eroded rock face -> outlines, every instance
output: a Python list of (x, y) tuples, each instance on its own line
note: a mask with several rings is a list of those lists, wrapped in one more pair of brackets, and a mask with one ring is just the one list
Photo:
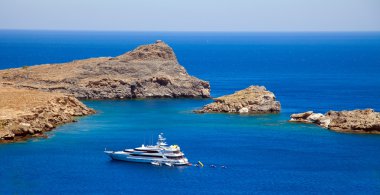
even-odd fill
[(311, 111), (303, 113), (295, 114), (291, 115), (290, 121), (295, 122), (313, 123), (326, 128), (337, 131), (344, 132), (370, 133), (380, 133), (380, 113), (376, 112), (372, 109), (368, 109), (364, 110), (340, 111), (330, 111), (325, 114), (315, 113)]
[(329, 125), (329, 129), (340, 131), (347, 131), (345, 130), (351, 131), (351, 130), (355, 131), (376, 132), (380, 133), (380, 113), (376, 112), (372, 109), (369, 109), (365, 110), (342, 111), (339, 112), (337, 111), (330, 111), (325, 114), (325, 115), (331, 119), (331, 121)]
[(74, 116), (82, 116), (95, 113), (95, 111), (87, 107), (73, 96), (55, 93), (49, 93), (30, 90), (17, 89), (0, 86), (0, 93), (1, 97), (0, 102), (0, 142), (19, 140), (33, 136), (39, 136), (43, 135), (43, 132), (50, 131), (58, 125), (75, 121)]
[(111, 57), (105, 57), (74, 61), (69, 63), (57, 64), (51, 64), (11, 69), (0, 71), (0, 84), (19, 88), (30, 89), (35, 89), (43, 91), (56, 92), (71, 94), (78, 98), (93, 99), (149, 98), (160, 97), (210, 97), (210, 86), (208, 82), (201, 80), (189, 75), (184, 68), (179, 64), (175, 55), (171, 47), (161, 41), (157, 41), (155, 44), (145, 45), (139, 47), (134, 50), (113, 58)]
[(251, 86), (243, 90), (238, 91), (233, 94), (220, 97), (214, 99), (214, 102), (205, 106), (200, 110), (195, 111), (201, 113), (217, 112), (230, 113), (242, 113), (257, 114), (272, 113), (276, 113), (280, 112), (281, 108), (280, 102), (276, 101), (275, 95), (262, 86)]

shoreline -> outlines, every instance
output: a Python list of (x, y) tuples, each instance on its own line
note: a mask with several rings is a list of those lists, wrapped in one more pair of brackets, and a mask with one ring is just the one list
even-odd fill
[(0, 90), (0, 94), (2, 97), (0, 100), (0, 124), (0, 143), (9, 143), (15, 141), (20, 141), (29, 139), (31, 137), (43, 137), (45, 132), (51, 131), (60, 125), (72, 122), (77, 122), (76, 117), (90, 115), (96, 113), (94, 109), (89, 108), (73, 96), (59, 93), (43, 92), (34, 90), (18, 89), (6, 87), (2, 87)]

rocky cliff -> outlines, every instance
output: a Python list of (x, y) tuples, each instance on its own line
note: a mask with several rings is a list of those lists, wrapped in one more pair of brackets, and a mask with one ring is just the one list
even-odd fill
[(195, 112), (202, 113), (216, 112), (231, 113), (244, 113), (257, 114), (272, 113), (276, 113), (280, 112), (281, 108), (280, 102), (276, 101), (275, 95), (262, 86), (251, 86), (243, 90), (238, 91), (233, 94), (224, 96), (217, 98), (215, 98), (213, 103), (208, 104), (201, 109)]
[(325, 128), (340, 132), (370, 133), (380, 133), (380, 113), (376, 112), (372, 109), (368, 109), (364, 110), (340, 111), (330, 111), (325, 114), (318, 113), (314, 113), (311, 111), (303, 113), (295, 114), (291, 115), (290, 121), (294, 122), (313, 123)]
[(58, 125), (69, 122), (73, 122), (76, 116), (82, 116), (94, 113), (94, 110), (88, 108), (82, 103), (74, 97), (70, 95), (66, 95), (58, 93), (50, 93), (32, 90), (10, 88), (8, 87), (4, 87), (0, 85), (0, 143), (21, 140), (35, 136), (42, 136), (44, 132), (49, 131)]
[(25, 89), (33, 89), (51, 92), (59, 92), (71, 94), (78, 98), (95, 99), (124, 98), (176, 97), (210, 97), (210, 88), (209, 83), (189, 75), (184, 68), (178, 62), (173, 50), (168, 45), (161, 41), (157, 41), (155, 44), (145, 45), (139, 47), (134, 50), (116, 57), (106, 57), (78, 60), (72, 62), (60, 64), (49, 64), (4, 70), (0, 71), (0, 84)]

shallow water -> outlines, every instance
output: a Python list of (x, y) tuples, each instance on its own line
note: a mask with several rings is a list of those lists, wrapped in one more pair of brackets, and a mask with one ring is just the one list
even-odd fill
[[(338, 133), (322, 129), (312, 125), (287, 123), (290, 113), (311, 110), (323, 112), (333, 109), (339, 110), (370, 107), (380, 111), (380, 55), (380, 36), (376, 34), (252, 34), (136, 33), (78, 32), (0, 31), (0, 67), (4, 68), (43, 63), (70, 61), (74, 59), (95, 56), (115, 56), (140, 44), (162, 39), (173, 47), (181, 64), (193, 75), (210, 81), (213, 96), (227, 94), (254, 84), (264, 85), (275, 93), (282, 105), (282, 113), (270, 115), (196, 114), (190, 111), (212, 101), (199, 99), (182, 99), (84, 101), (87, 105), (97, 110), (97, 114), (79, 119), (78, 123), (66, 124), (49, 133), (49, 139), (35, 139), (22, 143), (0, 145), (0, 193), (39, 193), (127, 193), (132, 194), (155, 193), (211, 193), (218, 194), (243, 193), (319, 193), (380, 194), (380, 136)], [(150, 165), (112, 161), (103, 153), (104, 149), (121, 149), (139, 146), (154, 141), (159, 132), (164, 132), (170, 144), (179, 144), (191, 162), (201, 161), (207, 166), (203, 168), (191, 167), (155, 167)], [(215, 164), (218, 168), (210, 168), (209, 164)], [(225, 165), (228, 169), (221, 169), (220, 165)]]

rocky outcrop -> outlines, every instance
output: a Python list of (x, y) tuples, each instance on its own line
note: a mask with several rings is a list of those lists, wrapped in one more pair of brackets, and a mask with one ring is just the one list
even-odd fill
[(61, 124), (75, 121), (75, 116), (82, 116), (95, 113), (95, 111), (87, 107), (73, 96), (56, 93), (49, 93), (32, 90), (18, 89), (0, 86), (0, 142), (9, 142), (26, 139), (35, 136), (43, 136), (44, 132), (49, 131)]
[(309, 111), (307, 112), (295, 114), (292, 114), (291, 117), (290, 121), (293, 122), (312, 123), (319, 125), (323, 127), (328, 128), (328, 126), (331, 120), (327, 117), (324, 115), (320, 113), (314, 113), (313, 111)]
[(90, 99), (131, 98), (180, 97), (210, 97), (210, 87), (209, 83), (189, 75), (184, 68), (178, 62), (173, 50), (168, 45), (161, 41), (157, 41), (155, 44), (145, 45), (139, 47), (132, 51), (116, 57), (105, 57), (82, 60), (77, 60), (72, 62), (60, 64), (50, 64), (11, 69), (0, 71), (0, 84), (25, 89), (35, 89), (43, 91), (64, 93), (71, 94), (78, 98)]
[(340, 111), (330, 111), (325, 114), (318, 113), (314, 113), (311, 111), (303, 113), (295, 114), (291, 115), (290, 122), (296, 122), (311, 123), (316, 124), (322, 127), (336, 131), (343, 132), (369, 133), (380, 133), (380, 113), (376, 112), (372, 109), (368, 109), (364, 110)]
[(257, 114), (272, 113), (276, 113), (280, 112), (281, 108), (280, 102), (276, 101), (275, 95), (262, 86), (251, 86), (243, 90), (238, 91), (231, 95), (228, 95), (217, 98), (215, 98), (213, 103), (208, 104), (201, 109), (194, 112), (203, 113), (215, 112), (232, 113), (242, 113)]

